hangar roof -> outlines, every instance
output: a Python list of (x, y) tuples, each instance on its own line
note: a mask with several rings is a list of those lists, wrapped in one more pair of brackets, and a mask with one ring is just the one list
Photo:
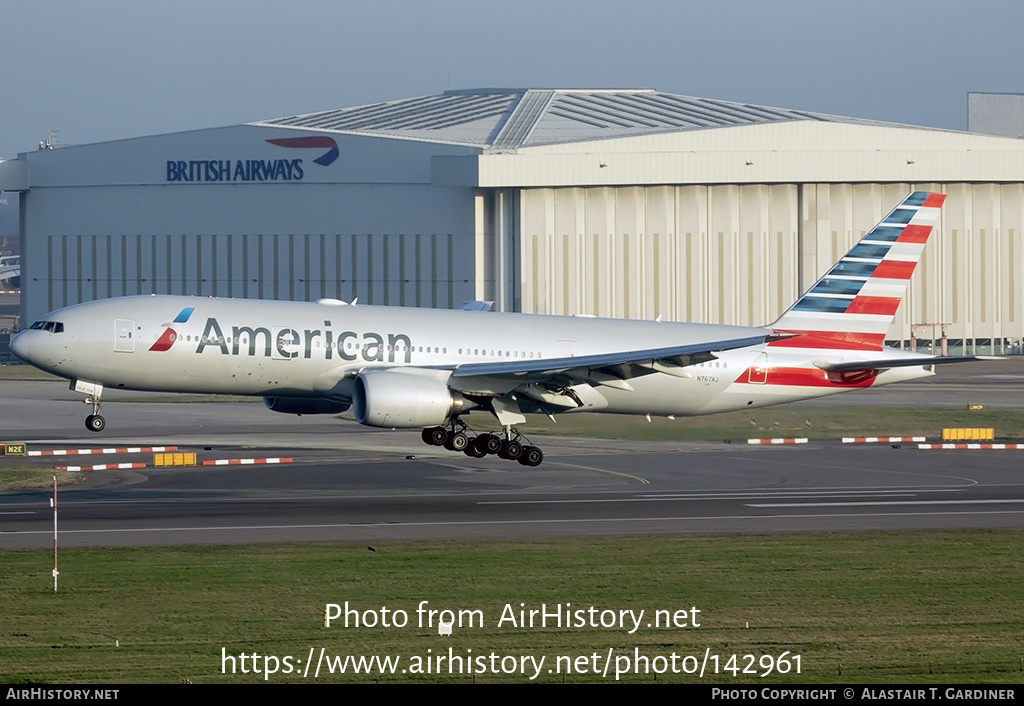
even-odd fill
[(796, 121), (832, 122), (892, 126), (887, 123), (810, 112), (664, 93), (650, 90), (520, 89), (491, 89), (450, 90), (440, 95), (412, 98), (261, 121), (252, 125), (283, 127), (373, 135), (478, 146), (496, 152), (524, 147), (671, 132)]

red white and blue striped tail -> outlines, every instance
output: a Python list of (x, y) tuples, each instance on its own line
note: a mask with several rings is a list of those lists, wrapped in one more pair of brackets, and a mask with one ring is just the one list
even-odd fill
[(798, 335), (774, 341), (769, 345), (785, 347), (878, 350), (882, 345), (930, 234), (937, 220), (946, 195), (937, 193), (913, 192), (869, 232), (787, 311), (771, 326), (776, 333)]

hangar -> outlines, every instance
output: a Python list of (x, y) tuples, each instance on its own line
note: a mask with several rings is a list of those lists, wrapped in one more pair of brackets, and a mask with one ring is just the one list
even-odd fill
[(474, 89), (194, 131), (24, 153), (0, 165), (0, 190), (20, 192), (22, 259), (22, 320), (27, 324), (53, 309), (98, 298), (149, 293), (304, 300), (328, 297), (369, 304), (451, 308), (471, 299), (494, 300), (498, 310), (761, 325), (772, 321), (911, 189), (947, 193), (942, 220), (887, 338), (898, 343), (976, 353), (1018, 353), (1024, 333), (1024, 139), (934, 129), (640, 90)]

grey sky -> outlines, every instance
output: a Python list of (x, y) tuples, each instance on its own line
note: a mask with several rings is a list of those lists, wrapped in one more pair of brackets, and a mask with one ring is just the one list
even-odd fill
[(888, 0), (828, 1), (798, 0), (697, 2), (577, 0), (521, 0), (497, 3), (468, 0), (337, 2), (314, 0), (223, 2), (198, 1), (138, 2), (107, 0), (76, 2), (0, 0), (0, 64), (4, 81), (0, 117), (0, 158), (33, 149), (53, 128), (64, 145), (225, 125), (471, 87), (649, 87), (668, 92), (965, 130), (967, 91), (1024, 92), (1024, 4), (1017, 0)]

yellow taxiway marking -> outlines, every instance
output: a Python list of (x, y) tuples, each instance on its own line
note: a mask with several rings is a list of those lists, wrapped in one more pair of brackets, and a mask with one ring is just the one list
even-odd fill
[(551, 462), (546, 465), (556, 465), (592, 471), (599, 473), (620, 477), (635, 481), (641, 484), (649, 485), (650, 481), (645, 478), (636, 475), (582, 465), (562, 462)]

